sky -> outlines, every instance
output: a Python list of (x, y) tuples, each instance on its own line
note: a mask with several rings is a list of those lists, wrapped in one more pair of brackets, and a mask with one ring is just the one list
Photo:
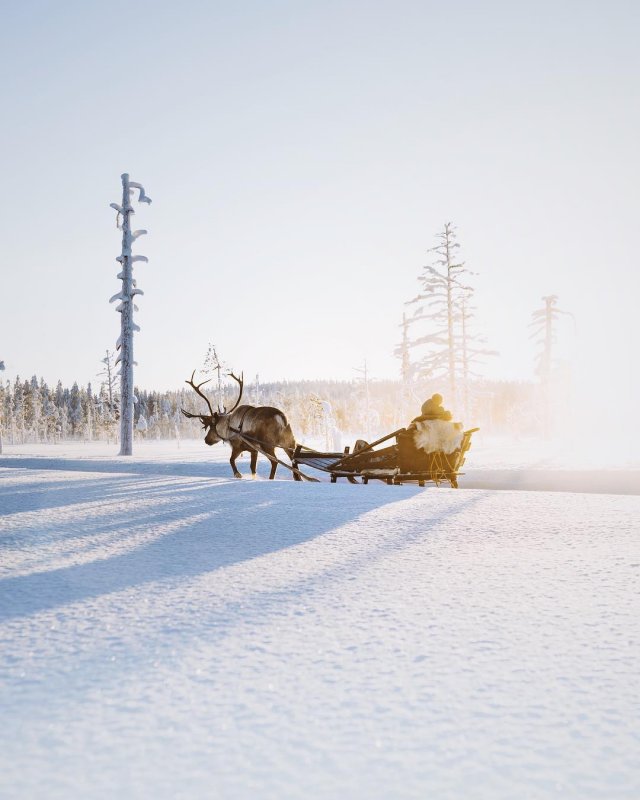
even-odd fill
[(144, 185), (154, 204), (139, 208), (133, 223), (150, 231), (135, 246), (150, 262), (134, 265), (141, 296), (135, 345), (136, 383), (146, 388), (173, 389), (202, 364), (210, 341), (234, 368), (264, 381), (309, 378), (354, 379), (365, 358), (372, 378), (397, 377), (400, 364), (393, 354), (406, 301), (418, 292), (417, 278), (445, 221), (453, 222), (476, 289), (477, 328), (500, 354), (483, 368), (488, 378), (533, 379), (534, 349), (527, 326), (543, 295), (558, 294), (560, 307), (576, 315), (558, 329), (558, 355), (572, 358), (584, 392), (630, 408), (637, 388), (637, 254), (640, 117), (640, 6), (634, 2), (431, 2), (241, 1), (237, 2), (3, 2), (0, 41), (2, 128), (0, 351), (7, 377), (41, 375), (50, 383), (99, 382), (100, 360), (119, 336), (119, 317), (107, 300), (116, 293), (120, 237), (109, 203), (121, 200), (121, 172)]

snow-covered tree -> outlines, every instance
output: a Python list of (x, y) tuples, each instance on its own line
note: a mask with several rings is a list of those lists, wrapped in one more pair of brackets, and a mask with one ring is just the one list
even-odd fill
[(135, 362), (133, 356), (133, 333), (141, 329), (134, 323), (133, 315), (137, 307), (134, 302), (135, 295), (143, 295), (142, 290), (138, 289), (133, 274), (133, 264), (139, 261), (148, 262), (145, 256), (132, 254), (132, 245), (138, 237), (147, 233), (144, 229), (131, 231), (131, 215), (135, 212), (131, 204), (131, 198), (138, 189), (138, 202), (150, 204), (152, 200), (146, 195), (142, 184), (130, 181), (128, 173), (121, 175), (123, 189), (122, 204), (112, 203), (111, 207), (117, 211), (117, 225), (122, 231), (122, 253), (117, 258), (122, 268), (117, 277), (122, 280), (122, 289), (110, 301), (120, 300), (116, 309), (121, 315), (121, 333), (116, 345), (119, 353), (116, 363), (120, 364), (121, 389), (120, 394), (121, 403), (120, 416), (121, 429), (120, 444), (120, 455), (132, 455), (134, 408), (134, 390), (133, 369)]
[(59, 408), (59, 413), (58, 436), (60, 440), (65, 440), (69, 437), (69, 433), (73, 431), (69, 419), (69, 411), (66, 405)]
[(71, 426), (71, 431), (73, 436), (77, 436), (83, 429), (84, 413), (80, 389), (77, 382), (74, 382), (70, 393), (69, 404), (66, 410), (68, 415), (68, 420)]
[(103, 365), (103, 369), (96, 375), (102, 379), (101, 386), (105, 387), (106, 394), (108, 401), (108, 407), (114, 419), (119, 419), (118, 403), (117, 380), (115, 361), (116, 355), (107, 348), (105, 357), (100, 360)]
[(62, 408), (65, 403), (66, 397), (68, 397), (68, 391), (63, 388), (62, 381), (58, 380), (56, 387), (54, 399), (55, 404), (57, 408)]
[(24, 443), (25, 435), (25, 415), (24, 392), (24, 387), (20, 380), (19, 376), (17, 376), (14, 384), (13, 395), (13, 419), (17, 436), (20, 443)]
[(377, 413), (371, 408), (371, 398), (370, 391), (371, 379), (366, 358), (361, 368), (354, 368), (356, 372), (360, 373), (361, 378), (356, 379), (362, 389), (362, 402), (360, 408), (360, 416), (366, 434), (367, 440), (371, 440), (371, 436), (372, 428), (377, 427), (379, 419)]
[(573, 317), (572, 313), (557, 308), (557, 295), (542, 296), (544, 307), (533, 312), (529, 327), (534, 328), (529, 337), (535, 339), (538, 346), (538, 352), (536, 358), (536, 373), (540, 378), (543, 385), (548, 385), (551, 373), (553, 360), (552, 356), (553, 346), (557, 343), (556, 324), (560, 317), (565, 316)]
[(96, 417), (96, 403), (90, 381), (87, 385), (83, 398), (84, 404), (85, 428), (86, 438), (89, 442), (93, 440)]
[(551, 411), (550, 407), (551, 399), (551, 380), (553, 365), (553, 349), (557, 341), (556, 325), (562, 316), (567, 316), (574, 318), (572, 313), (557, 308), (557, 295), (542, 296), (544, 306), (532, 313), (532, 320), (528, 325), (533, 329), (529, 337), (534, 339), (539, 348), (536, 357), (536, 374), (539, 376), (542, 396), (543, 424), (545, 435), (550, 432)]
[(3, 412), (4, 426), (5, 430), (10, 437), (10, 441), (13, 445), (15, 438), (15, 424), (14, 413), (13, 396), (11, 388), (10, 381), (7, 381), (4, 390)]
[[(6, 414), (5, 410), (6, 398), (6, 393), (4, 385), (0, 382), (0, 455), (3, 451), (3, 437), (4, 427), (6, 423)], [(0, 361), (0, 372), (5, 369), (3, 361)]]
[[(485, 357), (497, 353), (486, 348), (486, 341), (471, 325), (475, 314), (473, 303), (474, 288), (469, 283), (472, 274), (457, 256), (459, 247), (454, 226), (449, 221), (437, 236), (438, 244), (428, 252), (433, 254), (433, 261), (424, 267), (419, 277), (420, 293), (406, 304), (415, 307), (412, 318), (403, 317), (403, 341), (396, 349), (396, 355), (402, 359), (404, 375), (415, 372), (417, 376), (433, 385), (437, 381), (446, 381), (450, 395), (448, 402), (452, 405), (458, 404), (464, 408), (465, 417), (469, 414), (471, 385), (479, 376), (474, 368)], [(414, 365), (410, 362), (409, 353), (414, 349), (419, 354)], [(424, 332), (410, 337), (408, 333), (410, 327)]]
[(217, 389), (216, 394), (218, 407), (222, 409), (223, 401), (222, 376), (222, 371), (228, 368), (218, 354), (216, 346), (210, 342), (205, 357), (202, 371), (204, 375), (213, 377), (215, 375), (216, 379)]
[(52, 394), (48, 387), (44, 384), (42, 393), (43, 399), (43, 438), (45, 442), (55, 441), (57, 437), (57, 432), (59, 421), (59, 412), (55, 405)]
[(410, 351), (410, 321), (405, 313), (403, 313), (403, 319), (400, 326), (402, 330), (402, 337), (400, 343), (395, 346), (394, 354), (400, 361), (400, 374), (401, 382), (400, 399), (397, 416), (394, 425), (403, 425), (409, 414), (409, 408), (413, 398), (414, 379), (416, 370), (415, 365), (411, 362)]
[(407, 304), (416, 306), (411, 322), (425, 322), (427, 331), (410, 342), (410, 348), (420, 347), (423, 352), (418, 365), (420, 376), (428, 379), (447, 378), (452, 403), (457, 397), (457, 381), (460, 357), (459, 342), (456, 337), (456, 325), (459, 315), (460, 300), (465, 290), (462, 279), (467, 270), (463, 262), (456, 261), (456, 252), (460, 246), (456, 240), (455, 227), (448, 221), (441, 232), (437, 234), (438, 244), (428, 251), (433, 254), (433, 261), (424, 267), (419, 277), (420, 293)]
[(29, 433), (30, 440), (38, 441), (40, 437), (40, 430), (42, 415), (43, 403), (40, 385), (37, 377), (35, 374), (28, 383), (25, 380), (24, 389), (25, 421), (25, 425)]

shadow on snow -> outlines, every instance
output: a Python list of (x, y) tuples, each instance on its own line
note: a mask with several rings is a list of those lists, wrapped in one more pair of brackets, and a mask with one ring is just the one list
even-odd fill
[[(12, 510), (18, 512), (13, 531), (8, 534), (12, 546), (20, 546), (21, 536), (48, 537), (67, 557), (122, 543), (132, 549), (85, 563), (47, 569), (47, 558), (30, 565), (40, 571), (0, 580), (0, 620), (26, 616), (156, 581), (189, 578), (303, 543), (385, 505), (408, 498), (422, 490), (412, 487), (390, 487), (383, 493), (359, 486), (258, 481), (192, 482), (158, 480), (155, 474), (142, 483), (123, 476), (86, 485), (80, 480), (65, 488), (56, 483), (54, 505), (45, 501), (51, 492), (46, 483), (13, 494)], [(57, 508), (68, 507), (70, 516), (54, 512), (41, 520), (21, 517), (21, 513)], [(98, 502), (94, 513), (73, 519), (77, 504), (105, 501), (105, 508)], [(83, 463), (84, 469), (93, 471), (94, 464)], [(144, 541), (134, 542), (141, 529)], [(0, 493), (0, 504), (8, 499)], [(220, 472), (224, 465), (215, 464)]]

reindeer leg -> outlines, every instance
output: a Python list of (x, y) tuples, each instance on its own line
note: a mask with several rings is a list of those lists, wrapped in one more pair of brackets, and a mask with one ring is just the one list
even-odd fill
[(241, 449), (237, 449), (233, 444), (232, 446), (232, 453), (230, 459), (230, 463), (233, 473), (236, 478), (241, 479), (242, 477), (241, 473), (238, 470), (236, 466), (236, 458), (242, 451)]
[(275, 453), (274, 448), (270, 447), (263, 447), (264, 451), (271, 463), (271, 469), (269, 477), (270, 480), (274, 479), (276, 473), (277, 467), (277, 462), (275, 459)]
[(255, 450), (251, 450), (250, 461), (250, 467), (253, 479), (256, 477), (257, 466), (258, 452)]

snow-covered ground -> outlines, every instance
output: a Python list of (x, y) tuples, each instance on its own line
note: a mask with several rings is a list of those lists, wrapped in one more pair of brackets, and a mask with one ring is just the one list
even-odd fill
[[(605, 453), (598, 459), (593, 450), (582, 443), (484, 437), (481, 432), (474, 435), (460, 483), (460, 489), (505, 489), (633, 494), (640, 494), (640, 459), (631, 459), (617, 449)], [(85, 471), (89, 463), (95, 471), (127, 471), (133, 462), (138, 470), (196, 477), (231, 476), (228, 464), (230, 449), (221, 443), (210, 449), (200, 440), (167, 441), (151, 440), (136, 442), (133, 457), (117, 457), (117, 446), (103, 442), (68, 442), (52, 445), (38, 444), (4, 445), (4, 452), (0, 456), (0, 466), (13, 466), (19, 458), (21, 466), (60, 469), (63, 464), (66, 469)], [(244, 453), (238, 460), (240, 472), (249, 473), (248, 454)], [(324, 450), (325, 442), (321, 439), (305, 441), (310, 446)], [(285, 480), (290, 475), (284, 468), (278, 467), (278, 477)], [(359, 435), (344, 436), (344, 442), (352, 445)], [(279, 450), (279, 455), (286, 461), (286, 456)]]
[[(107, 445), (8, 446), (0, 459), (0, 792), (2, 798), (459, 798), (636, 798), (640, 796), (639, 657), (640, 500), (631, 470), (618, 470), (629, 482), (627, 495), (577, 492), (536, 491), (430, 488), (295, 483), (279, 468), (280, 481), (268, 482), (263, 458), (258, 481), (232, 479), (224, 447), (207, 448), (200, 442), (137, 444), (134, 458), (117, 458)], [(498, 468), (478, 450), (470, 453), (463, 486)]]

